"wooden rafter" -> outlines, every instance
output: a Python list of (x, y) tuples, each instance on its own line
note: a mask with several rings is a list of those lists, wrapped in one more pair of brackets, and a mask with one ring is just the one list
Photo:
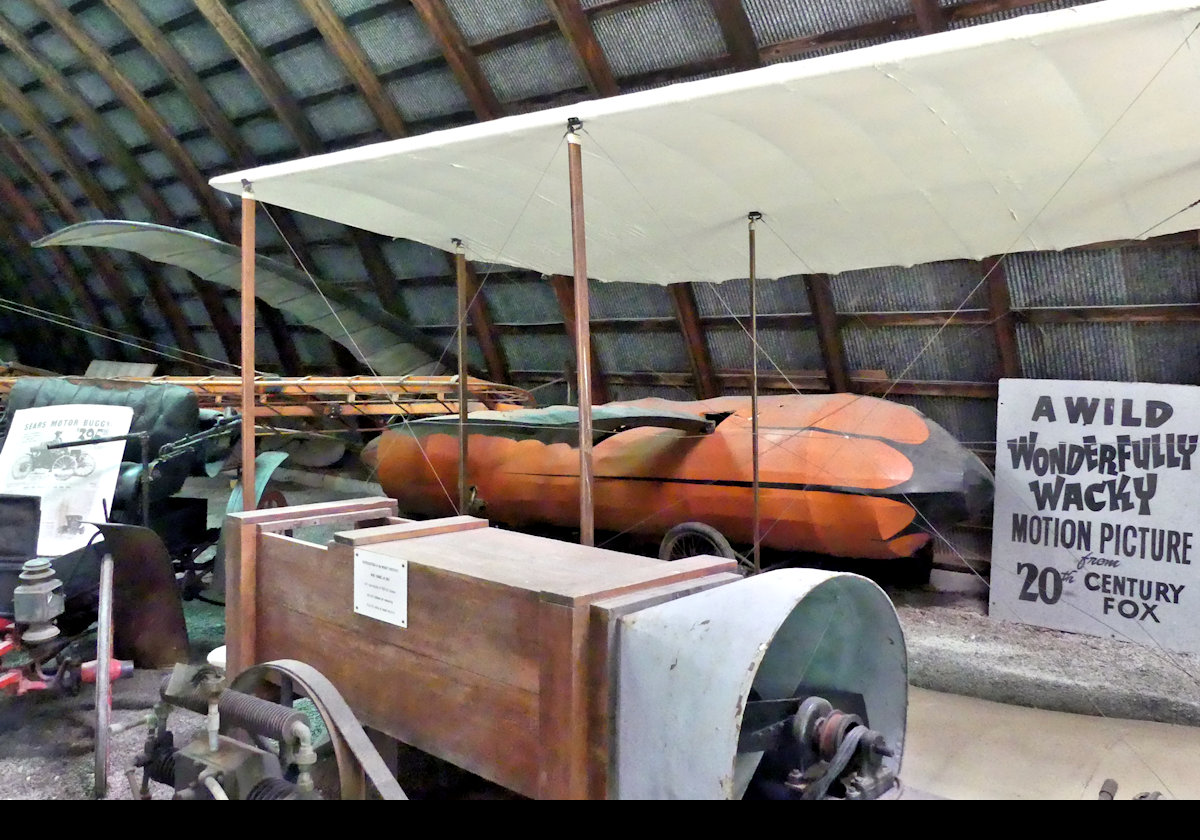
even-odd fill
[[(160, 224), (175, 225), (173, 213), (150, 181), (129, 149), (91, 105), (78, 94), (71, 83), (56, 69), (38, 55), (19, 31), (0, 15), (0, 41), (35, 74), (43, 86), (57, 98), (71, 117), (90, 133), (107, 158), (124, 176), (132, 188)], [(219, 337), (228, 358), (236, 358), (237, 344), (235, 326), (217, 289), (210, 284), (193, 279), (193, 287), (200, 298)]]
[(694, 288), (691, 283), (670, 284), (667, 288), (676, 312), (676, 322), (683, 337), (693, 375), (693, 387), (698, 399), (708, 399), (722, 394), (719, 378), (715, 374), (708, 345), (697, 307)]
[(607, 59), (578, 0), (545, 0), (560, 31), (567, 41), (581, 69), (589, 81), (589, 86), (596, 95), (603, 97), (617, 95), (620, 90)]
[[(573, 278), (555, 274), (549, 278), (563, 317), (563, 327), (571, 345), (571, 357), (573, 364), (578, 365), (579, 361), (576, 355), (574, 342), (575, 336), (575, 311)], [(608, 385), (605, 374), (601, 371), (593, 339), (591, 349), (591, 400), (593, 405), (600, 405), (610, 401)]]
[(850, 378), (847, 370), (835, 306), (827, 275), (806, 275), (804, 279), (806, 291), (811, 309), (814, 316), (821, 356), (831, 390), (835, 392), (846, 392), (852, 390)]
[[(219, 0), (196, 0), (197, 8), (213, 27), (261, 91), (276, 117), (288, 129), (303, 154), (318, 154), (325, 151), (322, 141), (302, 108), (282, 79), (243, 29), (226, 5)], [(378, 237), (358, 228), (347, 228), (351, 239), (359, 251), (370, 280), (384, 305), (393, 309), (398, 299), (390, 291), (393, 278)], [(332, 349), (343, 370), (354, 370), (360, 365), (356, 359), (350, 367), (345, 366), (339, 343), (334, 343)]]
[[(103, 332), (108, 333), (104, 319), (89, 290), (66, 253), (57, 249), (51, 255), (59, 276), (71, 290), (79, 304), (84, 308), (87, 318)], [(24, 227), (39, 236), (48, 232), (43, 221), (32, 205), (8, 177), (0, 173), (0, 200), (9, 211), (14, 213)], [(117, 344), (119, 354), (126, 360), (134, 360), (138, 358), (126, 344)], [(51, 277), (46, 289), (56, 291), (56, 285)]]
[(446, 60), (477, 116), (481, 120), (490, 120), (502, 115), (503, 110), (475, 55), (466, 41), (456, 21), (441, 0), (411, 0), (412, 4), (439, 45)]
[(506, 383), (510, 381), (510, 375), (508, 361), (502, 345), (498, 339), (493, 318), (476, 271), (473, 265), (468, 262), (466, 268), (468, 303), (468, 312), (476, 338), (481, 350), (490, 379), (497, 382)]
[[(63, 317), (74, 320), (76, 316), (61, 288), (49, 280), (41, 263), (31, 257), (30, 249), (9, 248), (4, 252), (3, 263), (14, 273), (20, 265), (25, 275), (5, 288), (5, 295), (14, 298), (16, 303), (34, 310), (48, 310), (47, 302), (53, 301)], [(69, 338), (69, 342), (58, 348), (46, 341), (33, 316), (25, 319), (14, 313), (17, 322), (27, 326), (15, 337), (23, 344), (28, 344), (35, 359), (50, 360), (56, 352), (70, 347), (76, 357), (90, 357), (93, 353), (92, 345), (80, 330), (46, 321), (41, 321)], [(23, 237), (13, 221), (9, 219), (10, 208), (0, 207), (0, 236), (12, 242), (22, 241)]]
[[(41, 12), (80, 53), (96, 73), (101, 76), (120, 101), (134, 116), (154, 147), (170, 161), (180, 181), (192, 194), (205, 216), (221, 238), (236, 242), (237, 229), (215, 191), (211, 189), (190, 156), (158, 113), (118, 68), (106, 51), (89, 36), (75, 20), (72, 14), (54, 0), (31, 0)], [(279, 356), (288, 369), (298, 368), (298, 356), (281, 314), (269, 307), (261, 307), (263, 320), (276, 345)], [(233, 325), (231, 321), (219, 329), (232, 331)]]
[(760, 66), (761, 61), (755, 37), (748, 17), (740, 0), (708, 0), (722, 33), (729, 55), (733, 57), (736, 69), (745, 70)]
[(999, 378), (1016, 378), (1021, 376), (1021, 363), (1015, 323), (1007, 280), (1002, 259), (990, 257), (979, 263), (984, 274), (987, 296), (987, 309), (996, 345), (999, 369), (997, 373)]
[(931, 34), (944, 31), (948, 28), (948, 22), (944, 12), (936, 0), (909, 0), (920, 31), (924, 34)]
[(403, 119), (380, 81), (363, 49), (351, 34), (328, 0), (299, 0), (300, 4), (312, 19), (325, 41), (355, 84), (378, 122), (389, 136), (395, 138), (407, 135), (408, 130)]

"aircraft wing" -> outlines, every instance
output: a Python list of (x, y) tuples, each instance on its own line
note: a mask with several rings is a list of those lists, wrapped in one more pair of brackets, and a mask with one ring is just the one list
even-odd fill
[[(368, 364), (377, 375), (434, 374), (444, 369), (439, 359), (453, 368), (456, 358), (404, 321), (330, 283), (320, 290), (305, 272), (268, 257), (256, 257), (255, 297), (337, 341)], [(50, 234), (32, 243), (34, 247), (63, 246), (111, 247), (128, 251), (159, 263), (183, 268), (201, 278), (235, 290), (241, 288), (239, 247), (198, 233), (150, 223), (121, 220), (100, 220), (75, 224)]]
[[(574, 406), (550, 406), (545, 408), (498, 411), (474, 411), (468, 416), (467, 427), (470, 433), (506, 437), (516, 440), (534, 439), (546, 443), (566, 443), (578, 446), (579, 410)], [(701, 414), (647, 409), (623, 404), (609, 404), (592, 408), (593, 443), (597, 443), (613, 435), (634, 428), (647, 426), (676, 429), (693, 434), (708, 435), (716, 428), (717, 420)], [(406, 426), (416, 434), (446, 433), (457, 434), (458, 415), (446, 415), (407, 422)]]

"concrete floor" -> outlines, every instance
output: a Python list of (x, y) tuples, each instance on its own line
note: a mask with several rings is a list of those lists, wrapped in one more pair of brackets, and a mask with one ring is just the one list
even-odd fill
[[(903, 779), (911, 788), (947, 798), (994, 799), (1095, 799), (1105, 778), (1119, 782), (1118, 800), (1146, 791), (1160, 791), (1164, 798), (1200, 799), (1200, 681), (1200, 657), (1170, 653), (1118, 640), (1092, 638), (1000, 621), (986, 615), (986, 582), (938, 573), (930, 587), (888, 587), (905, 632), (911, 687)], [(32, 697), (0, 701), (0, 799), (73, 799), (90, 797), (91, 767), (88, 697), (56, 699)], [(313, 486), (303, 475), (284, 473), (282, 488), (290, 504), (377, 494), (377, 487), (347, 480)], [(117, 722), (150, 705), (162, 675), (150, 671), (114, 685)], [(221, 642), (221, 611), (188, 605), (194, 645), (199, 656)], [(130, 798), (121, 775), (140, 745), (140, 736), (129, 732), (115, 741), (111, 798)], [(209, 495), (211, 523), (221, 521), (229, 486), (214, 482), (184, 490)]]

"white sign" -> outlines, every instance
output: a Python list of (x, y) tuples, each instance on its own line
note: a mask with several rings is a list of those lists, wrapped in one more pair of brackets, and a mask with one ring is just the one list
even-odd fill
[(93, 405), (55, 405), (22, 409), (15, 412), (0, 455), (0, 493), (40, 496), (41, 518), (37, 548), (39, 556), (58, 556), (85, 546), (97, 530), (86, 523), (106, 521), (106, 512), (111, 508), (125, 443), (121, 441), (48, 450), (47, 444), (81, 441), (127, 434), (133, 419), (133, 409), (125, 406)]
[(1000, 382), (997, 430), (996, 487), (991, 574), (991, 615), (995, 618), (1114, 638), (1181, 651), (1200, 653), (1200, 474), (1200, 387), (1108, 382), (1007, 379)]
[(407, 629), (407, 562), (375, 552), (356, 548), (353, 557), (353, 611), (358, 614), (395, 625)]

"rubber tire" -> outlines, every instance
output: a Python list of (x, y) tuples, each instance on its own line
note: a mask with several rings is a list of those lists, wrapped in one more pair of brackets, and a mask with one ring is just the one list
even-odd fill
[[(717, 529), (700, 522), (684, 522), (672, 527), (663, 538), (659, 550), (659, 559), (665, 561), (682, 559), (686, 556), (697, 556), (708, 554), (736, 560), (738, 556), (728, 541)], [(703, 551), (687, 555), (675, 555), (678, 545), (687, 540), (698, 541), (706, 541), (711, 545), (712, 551)]]

